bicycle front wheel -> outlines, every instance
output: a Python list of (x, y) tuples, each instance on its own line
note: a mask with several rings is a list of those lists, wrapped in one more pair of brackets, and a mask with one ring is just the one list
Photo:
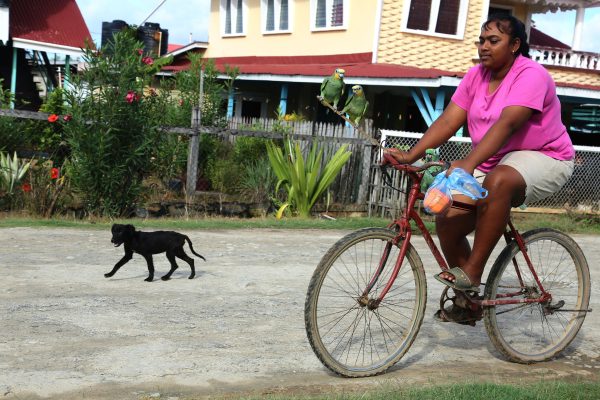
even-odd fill
[(397, 362), (408, 350), (415, 338), (423, 320), (426, 303), (427, 288), (422, 262), (415, 249), (410, 245), (402, 266), (390, 290), (379, 304), (375, 301), (389, 280), (394, 266), (398, 259), (401, 243), (391, 244), (396, 235), (392, 230), (378, 228), (367, 228), (348, 235), (341, 239), (323, 256), (310, 281), (305, 304), (305, 322), (308, 339), (314, 352), (322, 363), (333, 372), (346, 377), (364, 377), (382, 373)]
[[(551, 301), (516, 304), (509, 304), (484, 308), (484, 321), (489, 336), (496, 349), (511, 361), (521, 363), (531, 363), (549, 360), (568, 346), (575, 337), (583, 323), (588, 309), (590, 293), (590, 280), (588, 264), (583, 253), (577, 244), (568, 236), (558, 231), (547, 228), (541, 228), (522, 234), (526, 249), (543, 289), (551, 295)], [(485, 288), (485, 299), (527, 299), (532, 300), (540, 297), (541, 292), (517, 244), (513, 241), (501, 253), (491, 270)]]

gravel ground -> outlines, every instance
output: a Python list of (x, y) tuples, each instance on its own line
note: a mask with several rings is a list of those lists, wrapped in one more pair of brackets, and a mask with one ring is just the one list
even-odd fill
[[(529, 379), (598, 379), (600, 375), (600, 317), (597, 312), (591, 312), (577, 338), (561, 358), (551, 362), (527, 366), (504, 362), (492, 347), (482, 324), (472, 327), (433, 321), (432, 315), (437, 306), (442, 285), (428, 278), (429, 301), (423, 326), (412, 348), (401, 362), (385, 375), (367, 379), (343, 379), (330, 374), (315, 357), (306, 339), (303, 316), (304, 300), (309, 280), (320, 258), (333, 243), (348, 232), (320, 230), (187, 230), (197, 252), (207, 257), (207, 263), (196, 260), (197, 278), (188, 280), (189, 270), (183, 262), (170, 281), (143, 282), (148, 273), (144, 259), (138, 254), (111, 279), (103, 277), (122, 256), (124, 250), (111, 246), (109, 230), (25, 228), (0, 228), (0, 268), (4, 282), (0, 287), (0, 399), (177, 399), (269, 393), (307, 393), (362, 389), (390, 384), (427, 383), (449, 378), (458, 381), (520, 382)], [(574, 236), (586, 254), (592, 273), (592, 309), (598, 309), (598, 288), (594, 283), (600, 276), (600, 248), (597, 236)], [(437, 270), (422, 238), (416, 237), (414, 241), (430, 278)], [(164, 255), (155, 256), (156, 276), (161, 277), (170, 268)]]

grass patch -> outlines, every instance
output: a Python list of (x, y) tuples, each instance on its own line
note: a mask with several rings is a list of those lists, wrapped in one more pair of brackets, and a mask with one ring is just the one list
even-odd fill
[(279, 395), (255, 397), (243, 397), (239, 399), (250, 400), (260, 399), (279, 400), (287, 399), (304, 400), (322, 399), (335, 400), (464, 400), (564, 400), (596, 400), (600, 391), (600, 383), (594, 382), (578, 383), (554, 382), (540, 382), (535, 384), (513, 385), (504, 385), (489, 383), (471, 383), (422, 387), (418, 386), (391, 388), (362, 392), (335, 394), (311, 395), (307, 396), (299, 395), (289, 395), (283, 396)]
[(352, 230), (368, 227), (386, 227), (390, 221), (382, 218), (341, 218), (334, 220), (315, 218), (290, 218), (279, 220), (272, 217), (244, 219), (236, 218), (212, 217), (197, 219), (170, 218), (150, 219), (141, 219), (137, 218), (127, 219), (86, 219), (82, 220), (62, 218), (42, 219), (19, 217), (8, 217), (0, 219), (0, 227), (61, 227), (95, 229), (107, 229), (114, 223), (132, 224), (139, 228), (196, 230), (194, 229), (259, 229), (263, 228), (270, 229), (329, 229)]
[[(214, 217), (194, 218), (167, 218), (145, 219), (136, 218), (128, 219), (103, 219), (99, 218), (79, 219), (60, 217), (49, 219), (26, 217), (11, 215), (0, 215), (0, 227), (66, 227), (70, 228), (103, 229), (109, 228), (113, 223), (127, 223), (132, 224), (139, 228), (156, 229), (180, 229), (184, 230), (207, 229), (327, 229), (353, 230), (368, 227), (386, 227), (391, 221), (385, 218), (348, 217), (332, 220), (320, 218), (285, 218), (279, 221), (272, 216), (245, 219), (239, 218)], [(600, 216), (591, 215), (559, 214), (513, 213), (513, 221), (517, 229), (521, 232), (540, 227), (547, 227), (556, 229), (569, 234), (600, 234)], [(435, 225), (433, 216), (423, 216), (424, 221), (430, 232), (435, 233)], [(419, 234), (418, 230), (413, 226), (415, 234)]]

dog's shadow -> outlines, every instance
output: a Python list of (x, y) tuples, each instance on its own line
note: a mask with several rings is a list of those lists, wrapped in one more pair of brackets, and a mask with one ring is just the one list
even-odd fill
[[(176, 270), (171, 277), (170, 280), (178, 279), (182, 279), (189, 280), (189, 275), (186, 271), (182, 271)], [(195, 280), (204, 276), (207, 274), (205, 271), (197, 271), (195, 277), (190, 280)], [(160, 278), (156, 278), (155, 280), (161, 280)]]
[[(189, 275), (184, 271), (178, 272), (180, 271), (175, 271), (169, 280), (163, 281), (160, 277), (155, 277), (152, 282), (167, 282), (171, 280), (188, 280)], [(110, 280), (113, 281), (127, 281), (146, 277), (146, 275), (138, 275), (134, 276), (117, 278), (112, 277)], [(207, 275), (207, 272), (201, 271), (197, 271), (196, 275), (191, 281), (195, 280), (204, 276)]]

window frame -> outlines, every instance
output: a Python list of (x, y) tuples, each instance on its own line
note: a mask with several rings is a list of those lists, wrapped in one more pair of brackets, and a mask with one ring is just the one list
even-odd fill
[(413, 1), (421, 1), (419, 0), (405, 0), (403, 9), (401, 25), (401, 31), (404, 32), (443, 38), (457, 39), (462, 40), (464, 37), (469, 4), (469, 0), (459, 0), (459, 10), (457, 18), (457, 25), (456, 29), (457, 33), (454, 35), (435, 32), (435, 26), (440, 8), (440, 0), (431, 0), (431, 9), (429, 21), (429, 26), (428, 30), (423, 30), (411, 29), (407, 27), (411, 5)]
[(510, 5), (506, 5), (493, 3), (490, 3), (487, 9), (487, 14), (485, 17), (486, 21), (491, 14), (489, 13), (490, 8), (502, 9), (508, 11), (510, 15), (514, 16), (515, 14), (515, 7)]
[(344, 30), (348, 29), (349, 22), (350, 4), (349, 6), (350, 0), (343, 0), (343, 21), (342, 25), (338, 26), (331, 26), (331, 12), (334, 0), (326, 0), (326, 27), (317, 27), (316, 24), (317, 0), (310, 0), (310, 30), (313, 32), (329, 31)]
[(235, 37), (246, 36), (246, 33), (248, 21), (248, 11), (247, 0), (242, 0), (242, 5), (241, 9), (242, 15), (242, 32), (233, 32), (237, 18), (238, 13), (241, 11), (237, 9), (237, 0), (231, 0), (232, 16), (231, 14), (232, 26), (232, 32), (227, 34), (226, 29), (226, 20), (227, 12), (226, 8), (227, 0), (220, 0), (220, 12), (221, 34), (222, 37)]
[[(264, 36), (265, 35), (281, 34), (290, 33), (293, 31), (293, 24), (292, 24), (294, 12), (294, 0), (288, 0), (288, 29), (283, 30), (276, 28), (273, 30), (267, 30), (266, 23), (267, 25), (268, 0), (261, 0), (261, 30)], [(277, 28), (280, 24), (280, 20), (281, 0), (274, 0), (275, 25)]]

